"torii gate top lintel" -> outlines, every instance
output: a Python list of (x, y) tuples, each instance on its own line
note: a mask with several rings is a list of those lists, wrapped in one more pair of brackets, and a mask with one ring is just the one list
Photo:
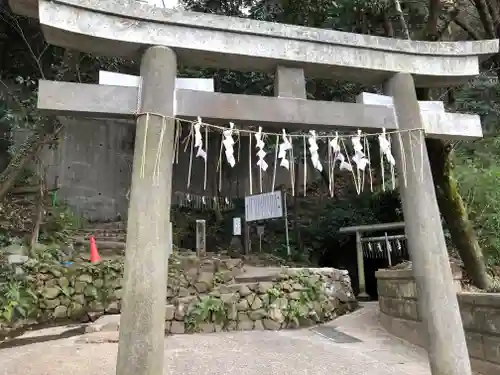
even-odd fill
[(413, 74), (417, 86), (449, 86), (463, 83), (479, 73), (478, 56), (487, 56), (498, 52), (498, 40), (458, 42), (431, 42), (403, 40), (245, 19), (154, 7), (132, 0), (9, 0), (14, 12), (31, 16), (39, 16), (47, 41), (52, 44), (97, 54), (127, 57), (135, 56), (146, 47), (154, 45), (165, 45), (174, 49), (180, 62), (195, 66), (274, 72), (277, 64), (304, 68), (306, 76), (321, 78), (340, 78), (366, 83), (381, 83), (398, 71)]
[[(210, 15), (173, 10), (167, 11), (129, 0), (11, 0), (11, 6), (19, 11), (18, 4), (38, 5), (40, 22), (48, 43), (89, 52), (119, 56), (130, 56), (145, 50), (141, 58), (141, 80), (137, 87), (87, 85), (59, 88), (48, 82), (40, 82), (39, 107), (62, 112), (113, 114), (136, 117), (136, 136), (128, 218), (123, 300), (120, 324), (121, 330), (116, 373), (122, 375), (163, 374), (166, 287), (169, 244), (170, 203), (172, 187), (176, 118), (196, 115), (228, 120), (235, 117), (256, 122), (303, 124), (306, 129), (313, 125), (381, 128), (388, 122), (400, 133), (406, 132), (406, 137), (394, 135), (394, 163), (401, 181), (399, 187), (405, 221), (405, 227), (419, 298), (422, 326), (428, 336), (430, 368), (433, 374), (472, 375), (471, 367), (451, 270), (424, 136), (433, 133), (437, 136), (481, 137), (476, 117), (472, 119), (477, 131), (470, 132), (468, 120), (457, 132), (447, 114), (439, 108), (435, 130), (425, 126), (431, 116), (422, 113), (424, 108), (437, 103), (418, 103), (414, 83), (425, 86), (449, 86), (462, 83), (479, 74), (479, 55), (490, 55), (498, 52), (498, 40), (473, 42), (433, 43), (402, 41)], [(275, 98), (250, 97), (220, 93), (208, 93), (175, 89), (178, 61), (200, 67), (209, 66), (239, 70), (246, 69), (275, 72)], [(305, 77), (340, 78), (367, 83), (383, 83), (383, 106), (307, 101)], [(364, 103), (377, 99), (364, 94), (359, 100)], [(251, 183), (253, 166), (250, 162), (248, 168)], [(318, 163), (317, 146), (314, 159)], [(310, 147), (311, 160), (314, 148)]]

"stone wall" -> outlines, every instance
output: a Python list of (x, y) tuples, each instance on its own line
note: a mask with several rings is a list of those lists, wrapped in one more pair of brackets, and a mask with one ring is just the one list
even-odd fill
[[(166, 304), (166, 323), (167, 333), (207, 332), (236, 329), (277, 329), (297, 327), (330, 320), (356, 307), (348, 276), (342, 271), (331, 269), (325, 271), (285, 269), (271, 281), (259, 282), (236, 283), (235, 276), (242, 272), (242, 261), (238, 259), (200, 259), (193, 255), (179, 256), (174, 254), (169, 263), (168, 290)], [(12, 335), (30, 325), (60, 320), (83, 321), (95, 321), (104, 315), (119, 314), (121, 307), (123, 264), (121, 259), (95, 264), (77, 263), (67, 266), (56, 263), (42, 263), (30, 260), (16, 268), (15, 274), (25, 281), (19, 285), (23, 298), (12, 302), (15, 306), (22, 306), (26, 316), (19, 310), (13, 309), (9, 320), (3, 309), (0, 315), (0, 335)], [(2, 301), (4, 309), (11, 302)]]
[[(461, 292), (461, 273), (455, 269), (454, 275), (459, 303), (470, 357), (473, 369), (485, 375), (500, 373), (500, 294), (480, 293), (467, 293)], [(414, 344), (425, 347), (427, 346), (425, 331), (421, 325), (421, 317), (418, 308), (418, 294), (412, 270), (406, 269), (402, 270), (379, 270), (376, 274), (379, 298), (380, 314), (381, 323), (389, 332)]]

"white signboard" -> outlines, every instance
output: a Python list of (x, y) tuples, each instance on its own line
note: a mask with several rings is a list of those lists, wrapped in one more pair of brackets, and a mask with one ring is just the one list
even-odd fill
[[(139, 87), (140, 77), (132, 75), (118, 73), (105, 71), (99, 71), (99, 84), (116, 86), (135, 87)], [(176, 89), (185, 89), (201, 91), (214, 92), (214, 78), (176, 78)]]
[(245, 218), (247, 222), (277, 218), (281, 218), (283, 215), (283, 204), (281, 191), (277, 191), (273, 192), (249, 196), (245, 197)]
[(241, 229), (242, 231), (241, 224), (241, 218), (239, 217), (234, 217), (233, 220), (233, 235), (238, 236), (242, 235), (241, 234)]

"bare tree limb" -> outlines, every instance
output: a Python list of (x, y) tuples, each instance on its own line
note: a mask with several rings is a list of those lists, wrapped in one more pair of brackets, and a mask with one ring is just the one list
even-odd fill
[(439, 40), (438, 31), (438, 24), (442, 9), (442, 4), (440, 0), (429, 0), (429, 15), (427, 21), (425, 29), (425, 34), (426, 32), (425, 39), (428, 40), (435, 41)]
[(394, 29), (391, 21), (387, 12), (383, 12), (382, 14), (383, 18), (383, 25), (386, 36), (391, 37), (391, 38), (395, 37)]
[(496, 37), (495, 27), (494, 24), (493, 19), (490, 13), (486, 0), (474, 0), (474, 3), (484, 29), (488, 37), (492, 39)]
[(398, 12), (398, 17), (404, 34), (406, 39), (411, 39), (409, 31), (408, 26), (405, 20), (403, 11), (402, 10), (401, 5), (399, 0), (394, 0), (394, 3), (397, 14)]
[(467, 33), (470, 38), (474, 40), (478, 40), (482, 39), (480, 35), (469, 25), (468, 26), (467, 22), (460, 17), (456, 16), (453, 22), (460, 27)]
[(495, 26), (499, 25), (500, 21), (500, 8), (499, 1), (497, 0), (490, 0), (488, 1), (487, 2), (488, 7), (493, 23), (494, 27)]

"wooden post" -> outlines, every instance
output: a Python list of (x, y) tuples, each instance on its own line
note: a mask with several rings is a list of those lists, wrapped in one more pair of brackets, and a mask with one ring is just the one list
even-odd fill
[[(394, 135), (393, 142), (399, 177), (406, 171), (406, 183), (401, 179), (399, 183), (409, 250), (419, 297), (419, 309), (423, 324), (428, 336), (428, 353), (432, 375), (471, 375), (471, 369), (462, 322), (451, 270), (431, 171), (423, 134), (416, 133), (412, 134), (401, 134), (401, 143), (398, 135)], [(406, 73), (397, 73), (385, 83), (385, 93), (393, 97), (398, 126), (401, 130), (422, 129), (423, 125), (412, 76)]]
[(172, 159), (174, 140), (174, 119), (164, 118), (160, 115), (172, 117), (174, 113), (174, 100), (175, 80), (177, 67), (175, 53), (167, 47), (151, 47), (144, 53), (141, 63), (142, 86), (137, 124), (127, 229), (127, 240), (125, 256), (124, 289), (121, 312), (119, 345), (116, 371), (117, 375), (154, 375), (163, 374), (165, 311), (166, 299), (167, 263), (166, 258), (171, 249), (164, 250), (170, 245), (169, 239), (172, 172)]
[(196, 220), (196, 252), (198, 257), (202, 257), (206, 255), (206, 221), (204, 220)]

